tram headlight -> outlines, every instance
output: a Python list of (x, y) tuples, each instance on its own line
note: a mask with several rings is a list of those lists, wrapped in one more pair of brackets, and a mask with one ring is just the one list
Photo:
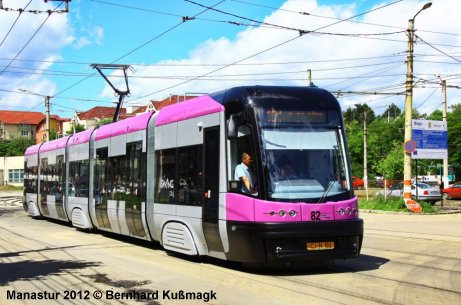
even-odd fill
[(352, 215), (352, 209), (349, 207), (347, 207), (346, 210), (347, 215)]
[(291, 217), (295, 217), (297, 213), (296, 212), (295, 210), (291, 210), (290, 209), (289, 214)]
[(342, 208), (343, 207), (339, 208), (337, 212), (338, 212), (338, 214), (342, 216), (343, 214), (344, 216), (345, 210)]
[(286, 213), (284, 210), (280, 210), (279, 212), (279, 216), (281, 217), (285, 217)]

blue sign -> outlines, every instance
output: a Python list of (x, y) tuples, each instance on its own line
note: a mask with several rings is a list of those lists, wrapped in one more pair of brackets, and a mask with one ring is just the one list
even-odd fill
[(412, 140), (416, 142), (417, 149), (412, 153), (412, 158), (417, 159), (446, 159), (448, 156), (448, 146), (447, 125), (447, 121), (419, 120), (412, 120)]

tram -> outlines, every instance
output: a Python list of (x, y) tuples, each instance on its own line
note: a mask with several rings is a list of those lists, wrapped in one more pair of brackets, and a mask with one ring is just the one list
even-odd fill
[[(194, 256), (208, 256), (236, 262), (264, 264), (298, 262), (314, 262), (357, 257), (360, 253), (363, 236), (363, 221), (359, 216), (358, 200), (354, 194), (350, 164), (341, 110), (338, 101), (327, 91), (314, 87), (242, 86), (195, 98), (166, 107), (157, 112), (147, 113), (30, 147), (25, 151), (24, 208), (31, 216), (56, 219), (71, 223), (74, 227), (112, 232), (160, 243), (166, 250)], [(243, 152), (252, 156), (253, 162), (251, 169), (256, 191), (252, 193), (242, 192), (242, 181), (235, 179), (235, 171)], [(292, 176), (282, 176), (280, 166), (291, 164)]]

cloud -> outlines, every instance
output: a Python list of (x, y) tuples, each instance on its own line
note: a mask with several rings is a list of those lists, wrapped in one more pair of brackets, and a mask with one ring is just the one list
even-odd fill
[[(8, 108), (14, 106), (19, 106), (24, 109), (31, 106), (31, 100), (36, 101), (40, 98), (11, 93), (7, 91), (15, 91), (19, 88), (30, 90), (45, 95), (52, 95), (56, 89), (56, 84), (48, 78), (39, 74), (41, 70), (49, 68), (55, 60), (60, 58), (60, 50), (69, 43), (70, 30), (66, 14), (51, 14), (47, 20), (48, 14), (35, 14), (24, 12), (18, 17), (18, 13), (14, 11), (2, 11), (0, 21), (0, 37), (5, 39), (0, 48), (0, 89), (5, 90), (0, 93), (0, 108)], [(43, 11), (54, 9), (53, 5), (41, 3), (35, 1), (26, 9)], [(29, 1), (3, 1), (4, 7), (13, 8), (24, 8)]]
[[(372, 8), (369, 1), (357, 1), (342, 5), (329, 5), (313, 0), (288, 0), (277, 10), (271, 11), (261, 8), (260, 13), (268, 12), (263, 22), (306, 31), (301, 37), (298, 30), (272, 28), (266, 25), (247, 27), (231, 37), (223, 31), (232, 25), (195, 20), (187, 22), (180, 27), (181, 35), (194, 36), (197, 31), (207, 31), (207, 26), (222, 27), (223, 36), (198, 42), (194, 47), (182, 43), (176, 29), (152, 43), (142, 47), (144, 54), (155, 53), (170, 48), (191, 48), (187, 56), (177, 59), (166, 57), (155, 62), (147, 55), (142, 59), (146, 64), (134, 65), (135, 73), (129, 72), (130, 97), (125, 100), (130, 103), (144, 104), (150, 99), (162, 99), (171, 94), (183, 94), (187, 92), (215, 92), (232, 86), (249, 85), (288, 85), (305, 86), (307, 82), (307, 70), (311, 70), (313, 83), (334, 92), (342, 92), (338, 99), (344, 108), (367, 102), (371, 108), (381, 107), (378, 112), (385, 111), (383, 105), (394, 103), (403, 109), (405, 96), (347, 94), (348, 91), (385, 93), (405, 91), (405, 83), (408, 22), (426, 1), (406, 0), (378, 9), (390, 2), (377, 3)], [(423, 113), (429, 113), (441, 107), (441, 91), (436, 74), (447, 80), (449, 85), (460, 86), (461, 34), (457, 12), (461, 11), (461, 1), (449, 0), (434, 0), (432, 7), (416, 16), (415, 26), (417, 38), (414, 48), (414, 74), (415, 84), (413, 106)], [(83, 2), (77, 1), (71, 7), (76, 13), (53, 15), (23, 52), (19, 58), (39, 60), (50, 59), (47, 68), (63, 53), (64, 48), (70, 44), (78, 50), (64, 61), (102, 62), (101, 55), (109, 62), (128, 50), (138, 47), (132, 41), (141, 41), (168, 28), (166, 23), (159, 24), (159, 28), (126, 29), (137, 38), (123, 36), (124, 40), (108, 39), (116, 32), (110, 27), (114, 20), (110, 19), (107, 23), (97, 18), (102, 10), (94, 4), (92, 12), (83, 9)], [(43, 67), (38, 62), (14, 61), (7, 73), (0, 75), (0, 89), (15, 90), (19, 87), (43, 88), (45, 94), (52, 94), (65, 86), (76, 85), (66, 93), (79, 98), (114, 98), (114, 91), (108, 86), (94, 94), (97, 87), (105, 82), (100, 78), (94, 76), (76, 84), (75, 78), (59, 80), (60, 88), (48, 76), (29, 73)], [(0, 48), (0, 65), (6, 65), (18, 52), (46, 16), (23, 14), (14, 28), (11, 35)], [(0, 38), (4, 37), (18, 15), (3, 12), (0, 21)], [(460, 103), (458, 90), (451, 87), (448, 91), (448, 105)], [(17, 100), (19, 96), (0, 92), (0, 109), (6, 100)], [(123, 59), (124, 63), (139, 63), (135, 52)], [(338, 19), (346, 19), (372, 9), (377, 10), (343, 22)], [(124, 86), (123, 79), (119, 76), (113, 79), (116, 86)], [(62, 64), (62, 70), (74, 71), (80, 68)], [(94, 56), (79, 49), (96, 47)], [(230, 17), (213, 13), (213, 19), (226, 20)], [(95, 73), (87, 64), (80, 73)], [(52, 6), (35, 1), (43, 10)], [(237, 9), (236, 13), (245, 16), (245, 9)], [(27, 4), (25, 0), (16, 2), (18, 7)], [(81, 53), (92, 59), (81, 59)], [(95, 15), (90, 18), (82, 13)], [(94, 96), (85, 96), (89, 91)], [(91, 21), (98, 19), (98, 25)]]
[[(351, 20), (356, 22), (339, 22), (337, 18), (345, 19), (361, 13), (356, 5), (325, 5), (313, 0), (291, 0), (284, 3), (281, 9), (264, 18), (264, 22), (313, 32), (299, 37), (299, 32), (265, 27), (252, 27), (242, 31), (232, 40), (225, 37), (205, 41), (190, 52), (189, 57), (181, 60), (166, 60), (158, 62), (159, 66), (136, 67), (136, 75), (144, 78), (130, 78), (133, 98), (152, 93), (151, 98), (161, 98), (171, 93), (181, 93), (195, 91), (213, 91), (232, 86), (252, 84), (287, 85), (307, 85), (307, 69), (312, 69), (313, 83), (332, 91), (377, 92), (404, 92), (407, 43), (406, 31), (409, 19), (424, 5), (424, 1), (404, 1), (375, 11)], [(414, 90), (414, 105), (422, 113), (429, 113), (441, 107), (439, 88), (435, 75), (449, 76), (455, 74), (451, 81), (459, 83), (459, 56), (456, 60), (445, 55), (433, 46), (448, 54), (459, 55), (461, 34), (456, 12), (461, 10), (461, 2), (452, 0), (437, 0), (431, 8), (419, 14), (415, 22), (418, 37), (415, 47), (414, 76), (417, 85)], [(403, 108), (405, 97), (401, 96), (343, 94), (339, 98), (344, 108), (351, 107), (358, 103), (367, 103), (373, 108), (393, 103)], [(460, 102), (453, 91), (450, 95), (451, 104)], [(307, 11), (310, 15), (296, 14), (288, 11)], [(370, 9), (375, 9), (388, 3), (383, 2)], [(223, 66), (199, 66), (205, 64), (220, 64)], [(201, 75), (207, 75), (202, 78), (185, 82)], [(147, 100), (143, 99), (133, 99), (133, 103)], [(358, 37), (351, 34), (365, 34), (370, 35)], [(421, 39), (431, 44), (427, 45)], [(456, 35), (441, 34), (451, 33)]]

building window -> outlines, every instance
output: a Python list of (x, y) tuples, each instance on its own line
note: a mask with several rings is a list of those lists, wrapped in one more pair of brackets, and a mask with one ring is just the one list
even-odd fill
[(22, 169), (11, 169), (13, 170), (9, 170), (9, 178), (8, 182), (11, 183), (23, 183), (24, 179), (24, 170)]

